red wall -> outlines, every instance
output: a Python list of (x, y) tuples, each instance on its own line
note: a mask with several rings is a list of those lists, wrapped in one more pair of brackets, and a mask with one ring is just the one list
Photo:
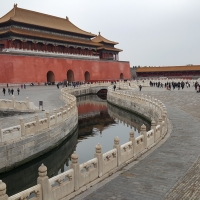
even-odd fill
[(56, 82), (61, 81), (67, 78), (67, 71), (71, 69), (74, 73), (74, 77), (75, 81), (85, 81), (84, 74), (87, 70), (90, 74), (90, 80), (97, 80), (120, 79), (120, 73), (123, 73), (125, 79), (131, 78), (130, 70), (130, 66), (129, 62), (112, 61), (101, 61), (79, 60), (67, 59), (55, 58), (51, 58), (28, 56), (12, 55), (4, 54), (0, 54), (0, 83), (16, 83), (47, 82), (46, 76), (48, 71), (52, 71), (54, 73)]

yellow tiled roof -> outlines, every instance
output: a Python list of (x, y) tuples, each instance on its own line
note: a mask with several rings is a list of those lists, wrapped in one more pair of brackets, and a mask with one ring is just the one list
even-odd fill
[(42, 27), (50, 28), (63, 31), (79, 34), (92, 37), (95, 37), (96, 35), (85, 31), (79, 28), (69, 21), (69, 20), (66, 16), (66, 19), (53, 16), (37, 12), (24, 9), (16, 7), (18, 6), (14, 4), (14, 8), (5, 15), (4, 16), (0, 18), (0, 23), (3, 23), (11, 20), (12, 21), (19, 22), (27, 24), (34, 25)]
[(98, 47), (102, 45), (100, 44), (95, 43), (90, 40), (87, 41), (87, 40), (76, 38), (72, 38), (64, 36), (51, 34), (35, 31), (28, 30), (16, 28), (8, 28), (8, 29), (0, 31), (0, 35), (9, 32), (15, 33), (20, 35), (36, 37), (40, 38), (56, 40), (58, 41), (69, 42), (79, 44), (83, 44)]
[(200, 65), (193, 65), (191, 66), (177, 66), (161, 67), (143, 67), (137, 68), (136, 72), (165, 72), (180, 71), (196, 71), (200, 70)]
[(115, 45), (119, 43), (112, 41), (111, 41), (107, 39), (102, 36), (101, 35), (99, 31), (99, 35), (92, 39), (93, 42), (97, 42), (98, 43), (102, 42)]

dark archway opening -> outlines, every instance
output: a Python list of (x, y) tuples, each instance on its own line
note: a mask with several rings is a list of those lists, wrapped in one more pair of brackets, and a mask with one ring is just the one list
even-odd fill
[(124, 76), (122, 72), (120, 75), (120, 79), (124, 79)]
[(86, 82), (90, 80), (90, 74), (87, 70), (84, 75), (85, 79), (85, 83)]
[(97, 92), (97, 96), (101, 99), (106, 100), (107, 98), (107, 89), (102, 89)]
[(67, 80), (69, 83), (74, 81), (74, 74), (72, 70), (68, 70), (67, 73)]
[(55, 83), (55, 76), (53, 72), (52, 71), (48, 71), (47, 76), (47, 83)]

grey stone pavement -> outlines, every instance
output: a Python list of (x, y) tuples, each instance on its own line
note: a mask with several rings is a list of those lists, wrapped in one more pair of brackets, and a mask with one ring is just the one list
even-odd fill
[(199, 160), (200, 151), (200, 94), (195, 92), (193, 87), (179, 91), (177, 89), (174, 91), (166, 91), (165, 89), (155, 88), (143, 88), (141, 93), (153, 96), (158, 99), (164, 102), (167, 108), (168, 116), (172, 126), (171, 134), (167, 140), (153, 151), (138, 162), (137, 161), (125, 170), (123, 170), (116, 175), (94, 186), (74, 199), (80, 199), (89, 200), (93, 199), (98, 200), (110, 199), (127, 200), (159, 200), (163, 199), (172, 200), (200, 200), (200, 158)]
[[(59, 109), (60, 107), (65, 105), (63, 101), (59, 98), (60, 94), (60, 89), (57, 89), (56, 85), (54, 86), (27, 86), (25, 90), (20, 88), (20, 93), (21, 94), (17, 95), (17, 87), (13, 87), (15, 99), (19, 101), (25, 101), (27, 96), (28, 98), (29, 96), (29, 101), (34, 103), (38, 108), (39, 106), (39, 101), (43, 101), (44, 106), (43, 107), (44, 111), (36, 111), (39, 117), (39, 119), (41, 119), (45, 117), (45, 113), (48, 109), (51, 115), (53, 113), (53, 109)], [(0, 126), (3, 128), (7, 128), (19, 124), (19, 117), (23, 117), (25, 122), (34, 121), (34, 119), (35, 113), (25, 113), (27, 114), (20, 113), (20, 116), (19, 114), (12, 116), (8, 117), (0, 118)], [(11, 95), (8, 95), (7, 91), (7, 87), (6, 90), (6, 95), (4, 96), (2, 91), (2, 87), (0, 87), (0, 99), (12, 99)]]

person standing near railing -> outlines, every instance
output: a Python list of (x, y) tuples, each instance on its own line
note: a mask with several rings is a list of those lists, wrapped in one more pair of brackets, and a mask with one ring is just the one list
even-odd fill
[(116, 87), (115, 83), (113, 87), (113, 88), (115, 92)]

